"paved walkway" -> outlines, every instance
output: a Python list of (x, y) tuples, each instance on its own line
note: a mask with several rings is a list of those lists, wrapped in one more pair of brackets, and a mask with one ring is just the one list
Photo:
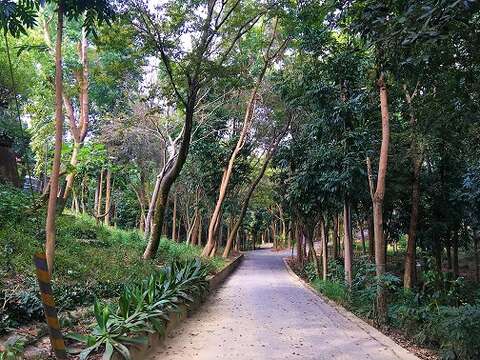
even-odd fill
[(218, 291), (208, 298), (209, 303), (204, 305), (167, 338), (163, 345), (152, 354), (150, 360), (181, 360), (200, 359), (204, 360), (225, 359), (233, 360), (268, 359), (318, 359), (361, 360), (365, 359), (386, 360), (413, 360), (417, 358), (368, 325), (350, 320), (307, 289), (296, 279), (286, 271), (282, 259), (287, 253), (276, 253), (269, 250), (260, 250), (247, 253), (243, 262)]

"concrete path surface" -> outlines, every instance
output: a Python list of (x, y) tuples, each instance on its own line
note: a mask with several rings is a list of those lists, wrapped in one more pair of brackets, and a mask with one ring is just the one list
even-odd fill
[(150, 360), (181, 360), (200, 359), (204, 360), (225, 359), (233, 360), (266, 359), (334, 359), (416, 360), (416, 357), (373, 328), (357, 319), (349, 319), (309, 290), (287, 272), (282, 259), (287, 253), (276, 253), (269, 250), (260, 250), (246, 253), (245, 258), (239, 267), (216, 292), (210, 295), (206, 303), (167, 338), (163, 344), (152, 353)]

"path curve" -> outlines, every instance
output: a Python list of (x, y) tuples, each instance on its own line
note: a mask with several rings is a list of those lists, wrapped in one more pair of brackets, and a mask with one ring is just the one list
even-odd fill
[(365, 359), (382, 360), (417, 360), (418, 358), (401, 347), (375, 329), (364, 323), (349, 319), (309, 290), (287, 272), (282, 259), (287, 253), (276, 253), (269, 250), (261, 250), (246, 253), (242, 264), (217, 291), (209, 296), (207, 303), (169, 335), (163, 344), (152, 353), (149, 360), (188, 360), (193, 359), (210, 360), (219, 359), (238, 360), (316, 359), (361, 360)]

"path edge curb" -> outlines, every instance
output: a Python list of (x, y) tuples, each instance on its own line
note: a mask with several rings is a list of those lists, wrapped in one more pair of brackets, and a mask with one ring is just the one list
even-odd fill
[[(161, 345), (170, 334), (191, 314), (200, 307), (207, 297), (221, 286), (224, 282), (238, 267), (244, 258), (244, 254), (241, 253), (220, 271), (207, 279), (209, 283), (209, 293), (204, 299), (196, 299), (194, 303), (187, 305), (180, 305), (178, 310), (169, 314), (169, 320), (166, 326), (163, 334), (155, 333), (149, 335), (147, 344), (130, 348), (131, 356), (131, 360), (145, 360), (151, 354), (152, 350)], [(117, 353), (111, 358), (114, 360), (123, 360), (123, 358)]]
[(381, 332), (360, 318), (332, 300), (326, 297), (318, 291), (312, 286), (293, 271), (288, 263), (288, 258), (284, 257), (282, 260), (287, 271), (291, 276), (295, 280), (334, 309), (344, 317), (353, 322), (363, 330), (371, 337), (390, 349), (394, 354), (397, 357), (402, 360), (421, 360), (417, 356), (397, 343), (392, 339)]

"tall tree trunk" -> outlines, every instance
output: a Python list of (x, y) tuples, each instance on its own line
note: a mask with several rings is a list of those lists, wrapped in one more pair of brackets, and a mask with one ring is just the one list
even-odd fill
[(345, 199), (344, 206), (344, 257), (345, 279), (346, 284), (351, 288), (352, 282), (352, 272), (353, 250), (351, 224), (351, 210), (349, 202)]
[[(70, 130), (74, 143), (70, 163), (73, 168), (78, 164), (78, 155), (80, 150), (83, 146), (88, 129), (89, 119), (89, 102), (88, 89), (89, 85), (88, 52), (88, 45), (87, 36), (85, 28), (82, 28), (82, 34), (79, 47), (79, 56), (82, 66), (81, 71), (77, 77), (80, 90), (79, 102), (80, 110), (80, 117), (78, 125), (76, 120), (71, 101), (68, 97), (64, 95), (63, 99), (70, 125)], [(67, 202), (75, 177), (75, 172), (72, 172), (67, 175), (65, 187), (63, 193), (63, 203)]]
[(410, 217), (410, 222), (407, 243), (407, 253), (405, 259), (404, 282), (404, 288), (410, 289), (415, 285), (416, 269), (416, 238), (417, 230), (420, 195), (420, 177), (421, 159), (416, 158), (414, 161), (414, 165), (412, 189), (412, 201)]
[(106, 226), (110, 225), (110, 218), (111, 198), (111, 192), (112, 186), (111, 181), (112, 183), (111, 174), (111, 170), (107, 168), (106, 179), (106, 185), (105, 206), (105, 213), (104, 222)]
[[(379, 92), (381, 107), (382, 131), (382, 138), (378, 171), (377, 183), (375, 192), (373, 196), (373, 215), (375, 243), (375, 252), (376, 274), (379, 279), (385, 274), (386, 270), (385, 242), (383, 224), (383, 206), (385, 191), (385, 182), (387, 170), (388, 158), (388, 152), (390, 136), (389, 120), (388, 96), (383, 71), (378, 79)], [(378, 321), (383, 325), (387, 319), (387, 305), (386, 290), (380, 281), (377, 286), (377, 305)]]
[(405, 259), (404, 282), (404, 288), (410, 289), (415, 285), (416, 279), (416, 242), (418, 218), (420, 201), (420, 176), (422, 161), (422, 157), (416, 137), (416, 129), (417, 121), (413, 109), (412, 100), (416, 93), (416, 89), (413, 94), (408, 94), (406, 86), (404, 86), (406, 101), (409, 107), (410, 119), (410, 125), (412, 129), (413, 135), (411, 146), (411, 151), (413, 170), (412, 189), (412, 193), (411, 197), (412, 201), (410, 216), (410, 221), (407, 242), (407, 253)]
[(50, 190), (47, 211), (46, 224), (45, 228), (46, 234), (46, 255), (49, 273), (51, 277), (53, 272), (56, 234), (56, 209), (61, 159), (62, 140), (63, 130), (63, 110), (62, 106), (63, 100), (62, 96), (63, 90), (62, 55), (63, 23), (63, 1), (59, 1), (57, 9), (57, 30), (55, 48), (55, 145), (53, 165), (52, 169)]

